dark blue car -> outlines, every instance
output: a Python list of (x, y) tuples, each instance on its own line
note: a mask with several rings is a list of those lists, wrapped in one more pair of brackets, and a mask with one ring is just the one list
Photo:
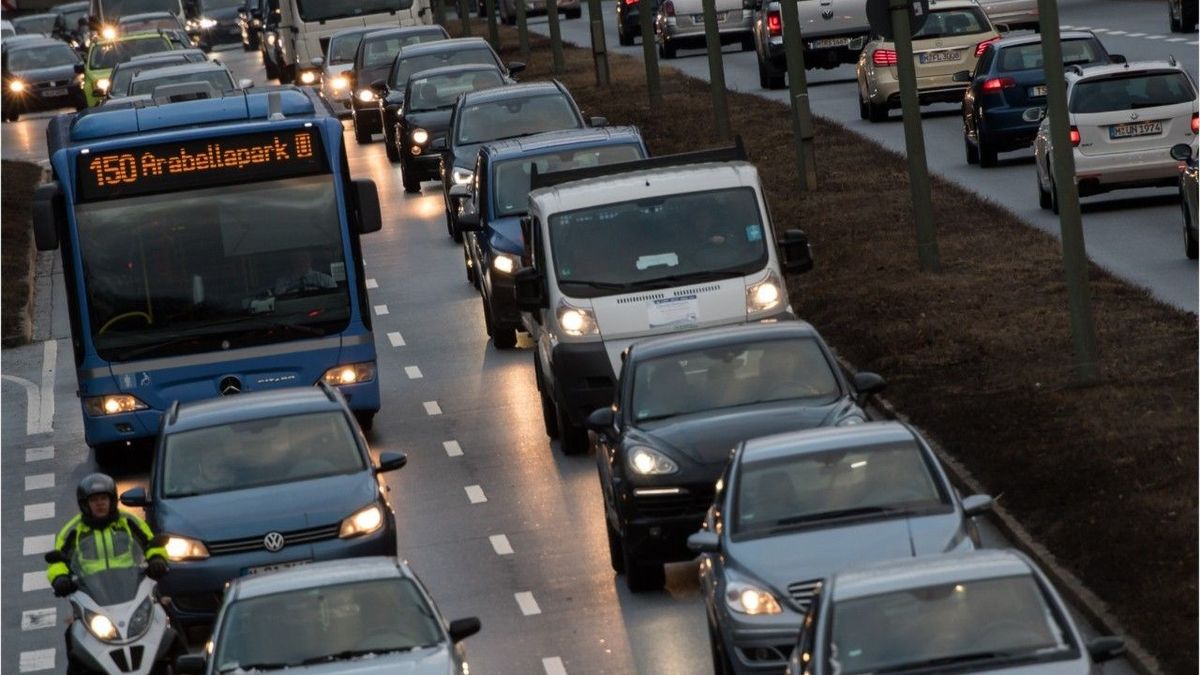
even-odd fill
[(186, 629), (207, 625), (215, 618), (227, 580), (316, 562), (364, 556), (396, 555), (395, 517), (380, 473), (401, 468), (407, 460), (401, 453), (383, 453), (378, 464), (373, 461), (366, 441), (340, 393), (324, 383), (317, 387), (289, 388), (264, 392), (237, 394), (173, 407), (165, 414), (155, 453), (149, 489), (133, 488), (120, 496), (124, 505), (145, 508), (149, 525), (164, 540), (172, 571), (159, 584), (162, 594), (171, 597), (176, 620)]
[[(964, 143), (968, 163), (989, 167), (996, 165), (998, 153), (1019, 150), (1031, 146), (1045, 112), (1045, 78), (1040, 34), (1004, 38), (991, 44), (977, 62), (975, 72), (963, 71), (955, 74), (956, 81), (969, 82), (962, 104)], [(1093, 33), (1079, 31), (1066, 31), (1062, 33), (1063, 66), (1105, 64), (1123, 60), (1118, 56), (1111, 56)]]
[(478, 188), (470, 191), (470, 199), (458, 221), (463, 233), (468, 278), (480, 290), (486, 327), (495, 347), (501, 350), (515, 347), (517, 332), (522, 328), (514, 294), (514, 273), (521, 268), (524, 245), (520, 222), (527, 210), (531, 167), (536, 165), (540, 174), (643, 159), (648, 153), (638, 130), (634, 126), (556, 131), (483, 145), (478, 152), (474, 174), (479, 177)]

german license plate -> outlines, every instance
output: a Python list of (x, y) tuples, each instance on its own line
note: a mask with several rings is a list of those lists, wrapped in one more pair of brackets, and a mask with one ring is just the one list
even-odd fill
[[(694, 24), (704, 24), (704, 14), (692, 14), (692, 20)], [(728, 12), (717, 12), (716, 15), (716, 21), (720, 23), (725, 21), (727, 17)]]
[(40, 96), (48, 98), (65, 96), (67, 93), (67, 88), (52, 88), (40, 91)]
[(1044, 85), (1037, 85), (1029, 88), (1029, 95), (1032, 97), (1045, 97), (1047, 93), (1047, 87)]
[(293, 561), (261, 566), (246, 568), (245, 572), (245, 576), (261, 575), (302, 566), (309, 564), (312, 561), (306, 560)]
[(1161, 122), (1140, 122), (1114, 125), (1109, 128), (1109, 134), (1112, 139), (1154, 135), (1162, 134), (1162, 126)]
[(962, 56), (961, 50), (941, 50), (943, 51), (924, 52), (919, 55), (920, 64), (932, 64), (952, 62), (961, 60)]
[(845, 37), (835, 37), (831, 38), (824, 38), (813, 40), (809, 43), (811, 49), (825, 49), (845, 47), (849, 44), (851, 38)]

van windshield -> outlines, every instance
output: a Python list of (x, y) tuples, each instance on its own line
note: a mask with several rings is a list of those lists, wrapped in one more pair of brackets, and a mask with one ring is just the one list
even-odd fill
[(763, 217), (754, 189), (743, 187), (672, 195), (598, 206), (552, 215), (548, 221), (556, 279), (565, 294), (575, 297), (595, 297), (651, 288), (661, 288), (716, 279), (743, 276), (764, 268), (768, 258)]
[(397, 11), (406, 10), (412, 7), (412, 0), (296, 0), (296, 4), (301, 20), (307, 22), (313, 22), (383, 13), (393, 13)]

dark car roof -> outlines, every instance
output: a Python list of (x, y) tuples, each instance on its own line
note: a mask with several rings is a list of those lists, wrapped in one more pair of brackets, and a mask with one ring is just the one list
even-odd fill
[(5, 46), (5, 51), (34, 47), (42, 47), (52, 45), (63, 45), (64, 43), (58, 40), (38, 34), (25, 36), (29, 39), (24, 39), (17, 42), (11, 42), (14, 38), (7, 38)]
[(793, 320), (770, 324), (757, 323), (692, 331), (643, 340), (630, 347), (627, 362), (632, 364), (635, 360), (653, 358), (678, 353), (755, 341), (790, 338), (809, 338), (818, 337), (818, 333), (813, 326), (804, 321)]
[(343, 410), (343, 403), (320, 387), (289, 387), (270, 391), (244, 393), (188, 403), (180, 405), (176, 417), (166, 416), (163, 427), (166, 434), (248, 420), (272, 418), (300, 414)]
[(517, 84), (470, 92), (462, 95), (461, 100), (462, 105), (484, 103), (522, 98), (550, 93), (561, 93), (569, 96), (564, 87), (554, 81), (537, 82)]
[[(1040, 44), (1042, 39), (1040, 34), (1025, 34), (1017, 36), (1004, 37), (992, 44), (994, 49), (1002, 49), (1007, 47), (1034, 44)], [(1096, 38), (1095, 34), (1089, 31), (1063, 31), (1061, 34), (1061, 40), (1066, 40)]]
[(348, 28), (341, 29), (331, 34), (330, 39), (351, 35), (369, 33), (378, 31), (378, 26), (357, 26)]
[(73, 13), (82, 10), (86, 11), (90, 9), (90, 2), (72, 2), (56, 5), (50, 8), (52, 13), (63, 14)]
[(638, 129), (632, 126), (575, 129), (551, 131), (530, 136), (493, 142), (484, 145), (483, 150), (495, 160), (517, 157), (550, 149), (569, 147), (579, 145), (591, 145), (627, 143), (642, 143), (643, 140)]
[(397, 59), (401, 58), (426, 54), (464, 50), (465, 49), (476, 49), (482, 46), (491, 49), (490, 44), (482, 38), (454, 38), (446, 40), (411, 45), (403, 47), (398, 54)]
[(178, 19), (173, 13), (165, 11), (154, 11), (121, 16), (118, 20), (118, 24), (128, 22), (141, 21), (159, 18), (165, 18)]
[(25, 15), (11, 19), (9, 20), (15, 25), (20, 22), (32, 19), (43, 19), (49, 17), (56, 17), (57, 13), (46, 12), (42, 13)]
[(416, 35), (430, 33), (444, 36), (445, 32), (440, 26), (434, 25), (432, 26), (415, 26), (393, 27), (381, 29), (377, 27), (373, 27), (367, 31), (363, 38), (364, 42), (371, 39), (399, 35)]

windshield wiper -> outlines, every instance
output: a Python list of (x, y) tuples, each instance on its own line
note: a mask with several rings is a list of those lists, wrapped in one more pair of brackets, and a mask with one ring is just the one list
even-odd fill
[(267, 663), (256, 663), (246, 664), (234, 663), (222, 668), (217, 671), (219, 673), (228, 673), (240, 671), (267, 670), (278, 670), (291, 667), (297, 664), (289, 663), (283, 663), (269, 662)]
[(702, 271), (677, 274), (654, 278), (638, 282), (636, 286), (650, 288), (672, 285), (682, 283), (696, 283), (740, 277), (742, 273), (731, 270), (723, 271)]
[(971, 662), (1009, 658), (1013, 656), (1011, 652), (995, 651), (982, 651), (976, 652), (935, 658), (876, 669), (875, 674), (902, 672), (915, 670), (934, 669)]
[(799, 524), (809, 523), (877, 515), (899, 515), (909, 513), (906, 509), (883, 506), (869, 506), (829, 511), (813, 514), (808, 514), (780, 519), (775, 523), (775, 527), (786, 527)]
[(595, 281), (565, 280), (560, 280), (558, 285), (562, 286), (568, 284), (584, 286), (592, 288), (607, 290), (626, 290), (632, 286), (626, 283)]
[(401, 647), (389, 647), (351, 650), (344, 650), (340, 652), (313, 657), (301, 661), (300, 665), (307, 665), (346, 660), (374, 654), (381, 654), (405, 652), (412, 651), (416, 649), (430, 647), (434, 645), (412, 645)]

